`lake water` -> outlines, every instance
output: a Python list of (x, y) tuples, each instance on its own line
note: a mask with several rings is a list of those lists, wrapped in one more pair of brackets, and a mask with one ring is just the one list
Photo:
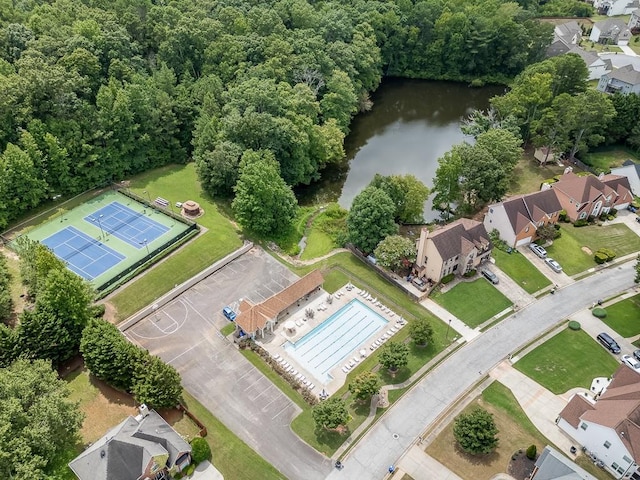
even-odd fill
[[(469, 139), (460, 132), (460, 122), (474, 109), (487, 109), (491, 97), (504, 92), (504, 87), (496, 86), (469, 88), (466, 84), (447, 82), (437, 82), (403, 79), (386, 79), (372, 97), (374, 104), (372, 111), (356, 116), (351, 124), (351, 132), (345, 142), (346, 160), (339, 165), (333, 165), (322, 171), (322, 181), (296, 191), (302, 204), (338, 201), (341, 206), (349, 208), (353, 199), (372, 179), (377, 172), (383, 175), (400, 174), (413, 174), (430, 187), (438, 164), (437, 160), (455, 144)], [(431, 200), (425, 206), (425, 220), (437, 219), (437, 212), (431, 211)]]

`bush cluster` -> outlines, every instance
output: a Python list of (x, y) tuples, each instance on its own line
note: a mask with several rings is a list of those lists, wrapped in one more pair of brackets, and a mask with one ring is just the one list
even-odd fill
[(612, 250), (603, 246), (602, 248), (598, 249), (594, 254), (594, 259), (597, 264), (602, 264), (612, 260), (616, 257), (616, 253)]
[(463, 274), (464, 279), (465, 278), (470, 278), (474, 277), (477, 273), (477, 270), (475, 269), (473, 269)]
[(256, 353), (275, 371), (290, 384), (292, 388), (300, 393), (303, 398), (309, 405), (313, 406), (318, 403), (317, 397), (293, 375), (287, 373), (281, 365), (262, 347), (250, 339), (244, 339), (238, 343), (241, 349), (249, 349)]
[(573, 320), (568, 322), (568, 328), (572, 330), (577, 331), (581, 329), (581, 324), (577, 321), (573, 321)]
[(447, 284), (451, 282), (455, 277), (456, 276), (452, 273), (451, 273), (447, 275), (446, 274), (443, 278), (442, 276), (441, 283), (443, 284)]
[(200, 437), (195, 437), (191, 442), (192, 451), (191, 454), (192, 460), (192, 464), (194, 467), (200, 463), (206, 460), (211, 460), (212, 456), (211, 448), (208, 443), (205, 439)]
[(598, 318), (604, 318), (607, 316), (607, 312), (606, 309), (599, 307), (597, 307), (592, 310), (592, 315)]

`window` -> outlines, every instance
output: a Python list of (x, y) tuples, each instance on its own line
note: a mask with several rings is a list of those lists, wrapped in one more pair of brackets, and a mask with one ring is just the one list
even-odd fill
[(529, 232), (529, 228), (528, 225), (525, 229), (525, 232), (528, 233)]
[(585, 212), (583, 212), (581, 213), (579, 218), (582, 219), (586, 218), (587, 217), (587, 213)]
[(621, 474), (625, 472), (625, 471), (624, 467), (620, 466), (620, 468), (619, 466), (617, 470), (619, 474), (620, 472)]
[(455, 264), (452, 271), (455, 272), (457, 269), (458, 268), (458, 264)]
[(580, 426), (581, 429), (586, 430), (587, 430), (588, 426), (586, 423), (582, 423)]
[(611, 466), (613, 470), (617, 470), (619, 466), (616, 462), (613, 462)]
[(625, 455), (624, 457), (623, 455), (623, 460), (628, 463), (631, 463), (632, 461), (632, 459), (631, 459)]
[(604, 447), (608, 449), (609, 447), (610, 449), (611, 443), (609, 441), (605, 441), (604, 446)]

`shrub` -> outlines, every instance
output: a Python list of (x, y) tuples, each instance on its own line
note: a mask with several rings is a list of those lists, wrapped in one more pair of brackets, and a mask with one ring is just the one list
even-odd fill
[(491, 453), (497, 448), (498, 442), (497, 434), (498, 430), (495, 424), (492, 414), (482, 408), (478, 408), (468, 414), (461, 414), (455, 420), (453, 431), (456, 439), (461, 448), (465, 451), (474, 455)]
[(605, 318), (607, 315), (606, 309), (599, 307), (597, 307), (592, 310), (592, 315), (598, 318)]
[(569, 222), (568, 214), (567, 214), (566, 210), (561, 210), (559, 214), (559, 221), (564, 222)]
[(568, 325), (569, 329), (576, 331), (577, 331), (581, 329), (581, 324), (577, 321), (575, 321), (571, 320), (573, 321), (569, 321)]
[(200, 463), (205, 460), (211, 460), (212, 456), (210, 447), (208, 443), (205, 439), (200, 437), (195, 437), (191, 442), (192, 451), (191, 453), (192, 459), (192, 463), (194, 466)]
[(452, 273), (446, 275), (441, 279), (441, 283), (443, 284), (447, 284), (451, 282), (455, 277), (456, 276)]
[(470, 278), (476, 275), (477, 271), (478, 270), (473, 269), (463, 274), (464, 279), (465, 278)]
[(575, 228), (582, 227), (588, 225), (588, 223), (587, 219), (578, 219), (573, 224)]
[(603, 246), (602, 248), (598, 249), (594, 254), (594, 259), (596, 263), (601, 264), (612, 260), (616, 257), (616, 253), (612, 250)]
[(190, 476), (194, 473), (196, 466), (196, 464), (195, 463), (191, 463), (191, 464), (187, 466), (183, 472), (186, 477)]
[(537, 456), (537, 448), (535, 444), (532, 444), (527, 448), (526, 453), (527, 458), (531, 460), (535, 460)]

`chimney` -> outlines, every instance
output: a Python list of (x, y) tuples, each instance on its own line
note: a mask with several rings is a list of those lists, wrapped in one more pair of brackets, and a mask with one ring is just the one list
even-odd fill
[(147, 405), (145, 404), (141, 404), (139, 407), (139, 412), (141, 417), (144, 418), (149, 415), (149, 409)]

